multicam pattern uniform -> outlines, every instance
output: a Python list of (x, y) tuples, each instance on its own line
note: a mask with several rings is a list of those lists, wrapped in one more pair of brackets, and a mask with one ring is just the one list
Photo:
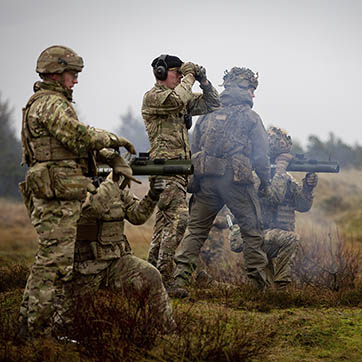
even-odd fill
[(266, 276), (264, 270), (267, 264), (267, 257), (261, 248), (263, 244), (263, 236), (260, 206), (254, 186), (252, 173), (253, 167), (264, 182), (269, 182), (270, 176), (270, 170), (267, 135), (260, 117), (251, 109), (253, 102), (251, 97), (247, 90), (232, 87), (225, 90), (221, 95), (222, 109), (214, 112), (209, 115), (200, 117), (194, 130), (192, 144), (193, 161), (195, 168), (195, 175), (200, 179), (200, 190), (193, 194), (188, 227), (189, 233), (182, 241), (181, 245), (175, 256), (176, 266), (175, 276), (177, 285), (181, 286), (189, 281), (192, 273), (198, 265), (199, 254), (217, 213), (226, 204), (238, 222), (245, 241), (244, 252), (248, 276), (262, 288), (267, 284)]
[(162, 283), (162, 279), (158, 270), (147, 262), (132, 255), (131, 249), (124, 233), (124, 219), (135, 225), (143, 224), (151, 215), (155, 209), (156, 203), (147, 195), (140, 201), (128, 191), (120, 190), (119, 186), (108, 177), (99, 187), (96, 194), (89, 194), (83, 206), (81, 217), (78, 224), (78, 232), (75, 250), (75, 274), (73, 278), (74, 291), (79, 295), (107, 287), (121, 289), (126, 292), (135, 292), (139, 295), (145, 296), (149, 305), (162, 323), (163, 330), (168, 331), (174, 329), (175, 323), (172, 316), (172, 312), (167, 293)]
[(231, 214), (225, 206), (218, 214), (215, 219), (209, 232), (208, 237), (200, 251), (200, 255), (201, 259), (206, 265), (215, 264), (219, 264), (223, 262), (223, 258), (224, 240), (225, 242), (224, 233), (225, 229), (228, 229), (228, 225), (226, 219), (226, 214)]
[[(156, 83), (154, 87), (144, 95), (142, 113), (150, 142), (150, 155), (152, 159), (158, 158), (173, 159), (190, 159), (190, 149), (188, 137), (188, 131), (184, 119), (185, 115), (196, 115), (205, 114), (219, 108), (219, 94), (211, 84), (204, 86), (200, 85), (204, 94), (192, 93), (192, 89), (195, 79), (191, 73), (184, 77), (179, 85), (174, 90)], [(187, 177), (183, 176), (166, 177), (167, 185), (159, 200), (155, 226), (148, 257), (148, 261), (159, 268), (166, 285), (172, 275), (174, 266), (173, 261), (174, 253), (182, 238), (186, 228), (188, 213), (186, 198)]]
[(261, 197), (261, 203), (265, 232), (265, 240), (264, 249), (268, 256), (269, 261), (268, 270), (271, 274), (271, 280), (278, 286), (282, 287), (291, 282), (291, 265), (298, 249), (300, 236), (294, 232), (295, 228), (295, 211), (304, 212), (309, 211), (312, 206), (313, 200), (313, 189), (306, 184), (304, 178), (301, 184), (294, 179), (289, 173), (282, 169), (278, 169), (272, 179), (271, 195), (268, 199)]
[(23, 127), (22, 131), (23, 153), (23, 160), (29, 167), (25, 181), (19, 185), (33, 225), (38, 233), (39, 248), (28, 279), (20, 312), (22, 322), (27, 325), (30, 332), (50, 334), (52, 324), (55, 319), (60, 320), (63, 310), (64, 297), (73, 273), (74, 247), (76, 235), (76, 225), (80, 215), (82, 202), (86, 196), (88, 180), (84, 175), (88, 172), (88, 162), (91, 158), (88, 151), (97, 150), (110, 145), (110, 134), (87, 126), (78, 121), (75, 111), (71, 103), (73, 93), (56, 82), (45, 81), (34, 84), (35, 93), (30, 99), (23, 111)]

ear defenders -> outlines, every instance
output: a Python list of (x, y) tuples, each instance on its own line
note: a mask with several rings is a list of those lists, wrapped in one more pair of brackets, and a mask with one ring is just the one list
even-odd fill
[(157, 80), (164, 80), (167, 78), (168, 70), (166, 60), (167, 54), (162, 54), (158, 59), (153, 69), (154, 74)]

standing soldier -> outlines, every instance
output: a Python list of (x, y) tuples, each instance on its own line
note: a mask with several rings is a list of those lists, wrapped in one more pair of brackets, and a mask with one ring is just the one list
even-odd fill
[(295, 211), (304, 212), (309, 211), (312, 206), (313, 200), (313, 189), (317, 186), (318, 180), (316, 173), (307, 173), (301, 184), (286, 171), (290, 161), (294, 158), (291, 153), (292, 143), (291, 137), (286, 132), (279, 128), (272, 127), (267, 130), (269, 141), (271, 163), (276, 164), (272, 172), (272, 181), (270, 194), (266, 196), (261, 195), (260, 199), (265, 230), (265, 241), (264, 250), (267, 254), (269, 261), (268, 269), (271, 271), (271, 278), (277, 288), (285, 288), (291, 281), (291, 265), (298, 249), (300, 236), (295, 232)]
[[(286, 287), (292, 280), (292, 262), (298, 250), (300, 239), (299, 235), (295, 231), (295, 211), (302, 212), (308, 212), (312, 206), (313, 200), (313, 191), (319, 181), (316, 173), (307, 173), (301, 184), (286, 171), (290, 161), (294, 158), (291, 153), (292, 143), (292, 139), (283, 129), (272, 127), (267, 130), (270, 148), (270, 160), (273, 165), (272, 174), (271, 189), (269, 195), (259, 194), (262, 210), (263, 222), (265, 229), (265, 240), (263, 249), (267, 255), (269, 262), (267, 270), (270, 274), (270, 279), (278, 289)], [(238, 252), (242, 251), (243, 242), (241, 237), (239, 228), (235, 227), (232, 231), (230, 237), (230, 244), (233, 251)]]
[[(168, 159), (190, 159), (190, 150), (187, 130), (191, 128), (192, 116), (209, 113), (219, 107), (219, 94), (207, 79), (205, 68), (190, 62), (184, 63), (176, 56), (168, 55), (162, 55), (153, 60), (152, 66), (156, 81), (155, 86), (143, 96), (142, 112), (151, 147), (149, 156), (153, 159), (159, 158)], [(175, 176), (163, 177), (166, 181), (166, 188), (160, 198), (153, 235), (149, 251), (148, 261), (160, 270), (164, 282), (167, 288), (174, 269), (173, 257), (176, 249), (182, 238), (186, 228), (188, 212), (186, 198), (187, 176)], [(191, 92), (195, 80), (199, 81), (204, 94)]]
[[(87, 126), (79, 121), (72, 105), (72, 88), (78, 81), (78, 74), (83, 68), (83, 60), (72, 49), (62, 46), (51, 46), (43, 51), (38, 58), (36, 70), (42, 79), (34, 85), (34, 93), (23, 110), (22, 136), (23, 156), (23, 164), (27, 164), (29, 168), (24, 182), (19, 185), (33, 225), (37, 231), (39, 246), (27, 283), (21, 310), (22, 330), (24, 334), (47, 336), (56, 331), (57, 324), (61, 324), (65, 296), (70, 285), (73, 273), (74, 253), (76, 234), (76, 227), (81, 211), (81, 205), (87, 195), (87, 189), (94, 191), (89, 178), (95, 171), (94, 152), (106, 147), (117, 149), (123, 145), (132, 153), (136, 153), (133, 145), (128, 141), (109, 132)], [(114, 157), (104, 160), (111, 165)]]
[(176, 265), (175, 280), (175, 290), (179, 290), (190, 281), (192, 273), (198, 265), (200, 250), (207, 237), (215, 217), (221, 208), (226, 204), (234, 215), (239, 226), (245, 243), (244, 252), (247, 274), (250, 279), (257, 287), (263, 288), (268, 285), (265, 270), (267, 263), (267, 257), (262, 249), (263, 241), (263, 236), (260, 205), (254, 185), (252, 171), (255, 170), (261, 181), (261, 189), (268, 194), (270, 186), (270, 171), (268, 141), (266, 131), (258, 114), (252, 110), (254, 93), (258, 83), (257, 77), (250, 69), (234, 67), (224, 75), (224, 90), (221, 95), (222, 109), (216, 111), (209, 115), (200, 117), (194, 130), (192, 143), (193, 163), (195, 167), (194, 180), (195, 185), (190, 208), (189, 232), (183, 240), (175, 256)]

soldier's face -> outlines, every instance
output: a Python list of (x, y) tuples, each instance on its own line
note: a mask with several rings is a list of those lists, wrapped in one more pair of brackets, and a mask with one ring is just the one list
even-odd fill
[(65, 88), (71, 90), (74, 86), (74, 85), (78, 83), (78, 73), (76, 72), (69, 71), (65, 71), (63, 74), (63, 80), (64, 78), (63, 84)]
[(165, 85), (170, 88), (173, 89), (178, 85), (179, 85), (183, 76), (179, 71), (175, 70), (170, 70), (169, 68), (167, 75), (167, 77), (165, 81)]

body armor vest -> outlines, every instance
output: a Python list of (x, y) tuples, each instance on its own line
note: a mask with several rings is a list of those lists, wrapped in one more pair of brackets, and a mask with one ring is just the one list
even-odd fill
[(29, 128), (27, 120), (29, 111), (32, 104), (37, 100), (43, 96), (50, 95), (60, 95), (59, 92), (48, 90), (39, 90), (29, 100), (25, 107), (23, 108), (22, 131), (22, 143), (23, 147), (22, 158), (22, 163), (24, 166), (25, 162), (28, 166), (32, 166), (37, 162), (55, 161), (77, 159), (88, 159), (88, 152), (78, 155), (73, 153), (67, 149), (52, 136), (51, 135), (47, 136), (33, 137)]

